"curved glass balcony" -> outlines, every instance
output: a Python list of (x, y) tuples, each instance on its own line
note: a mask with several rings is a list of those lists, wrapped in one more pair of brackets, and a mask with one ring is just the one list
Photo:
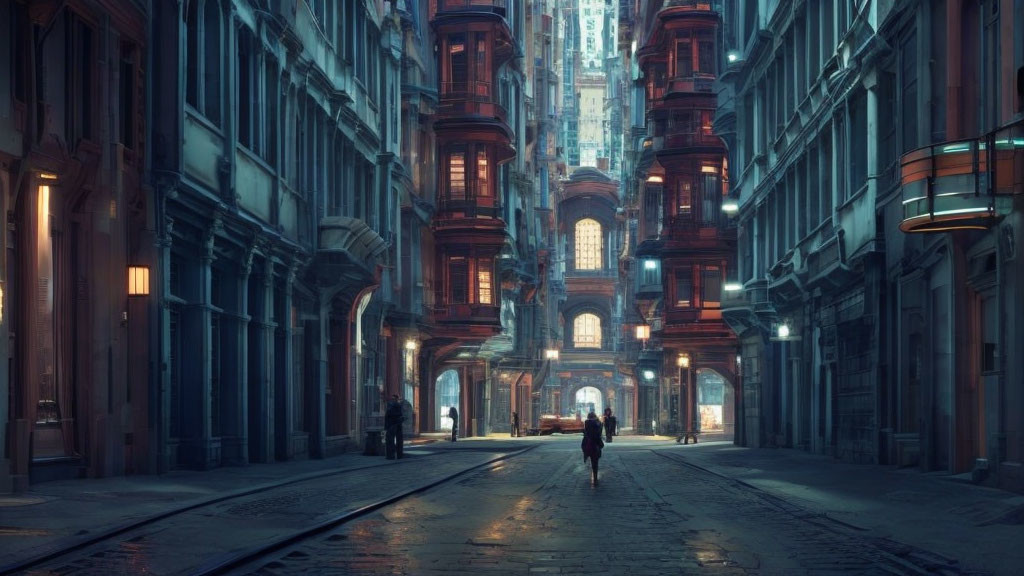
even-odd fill
[(1014, 194), (1020, 194), (1024, 188), (1024, 121), (1019, 121), (980, 138), (946, 142), (917, 149), (902, 156), (901, 163), (902, 200), (904, 216), (899, 228), (905, 232), (942, 232), (958, 230), (987, 229), (1012, 210)]

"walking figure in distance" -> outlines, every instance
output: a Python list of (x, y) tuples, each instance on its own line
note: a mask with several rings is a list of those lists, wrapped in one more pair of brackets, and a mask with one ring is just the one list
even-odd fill
[(458, 411), (454, 405), (449, 408), (448, 416), (452, 421), (452, 430), (451, 441), (454, 442), (457, 440), (458, 420)]
[(595, 485), (598, 481), (598, 465), (604, 443), (602, 439), (601, 424), (595, 413), (590, 411), (584, 424), (583, 439), (581, 445), (585, 463), (589, 459), (591, 464), (592, 472), (592, 481)]
[(386, 454), (387, 459), (403, 458), (403, 433), (402, 424), (405, 419), (403, 413), (401, 403), (398, 394), (393, 394), (388, 404), (385, 414), (385, 432)]
[(612, 437), (615, 433), (616, 429), (617, 420), (610, 407), (604, 409), (604, 422), (603, 420), (606, 442), (613, 442)]
[(517, 412), (513, 411), (512, 413), (511, 436), (514, 437), (520, 437), (520, 429), (519, 416)]

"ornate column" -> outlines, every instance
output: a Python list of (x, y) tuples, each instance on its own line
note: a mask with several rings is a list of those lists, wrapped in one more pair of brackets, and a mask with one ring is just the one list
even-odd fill
[[(298, 263), (294, 259), (281, 279), (282, 297), (280, 313), (275, 327), (268, 327), (275, 334), (274, 375), (274, 423), (273, 430), (275, 455), (278, 460), (287, 460), (293, 456), (292, 437), (295, 430), (295, 421), (294, 414), (295, 406), (293, 374), (294, 354), (303, 352), (293, 350), (293, 333), (291, 315), (294, 285)], [(268, 282), (273, 283), (273, 264), (267, 258)]]
[[(182, 435), (191, 431), (189, 463), (202, 469), (221, 465), (221, 446), (219, 437), (214, 438), (213, 422), (214, 414), (212, 379), (213, 372), (212, 359), (213, 336), (212, 329), (213, 310), (212, 303), (212, 264), (216, 258), (214, 251), (216, 236), (223, 228), (219, 213), (211, 221), (205, 230), (202, 244), (199, 248), (200, 259), (197, 270), (198, 300), (188, 306), (189, 313), (185, 328), (183, 342), (194, 341), (203, 355), (192, 371), (183, 370), (183, 382), (193, 381), (199, 384), (191, 395), (187, 386), (182, 386), (182, 394), (185, 400), (184, 405), (190, 409), (182, 409)], [(194, 364), (183, 361), (183, 368)]]
[(177, 446), (170, 446), (171, 397), (170, 328), (171, 312), (168, 297), (171, 293), (170, 279), (171, 251), (173, 240), (174, 219), (167, 215), (167, 200), (175, 200), (178, 196), (177, 188), (165, 183), (159, 204), (158, 229), (155, 241), (156, 258), (153, 277), (155, 312), (156, 329), (151, 332), (151, 349), (157, 352), (152, 356), (157, 363), (156, 384), (150, 395), (149, 409), (154, 419), (151, 423), (152, 431), (150, 448), (156, 459), (154, 471), (159, 474), (174, 468), (177, 463)]
[(274, 459), (273, 446), (275, 430), (274, 391), (272, 380), (275, 370), (274, 330), (276, 325), (272, 322), (273, 314), (274, 289), (273, 280), (273, 264), (271, 258), (265, 256), (260, 290), (253, 304), (250, 320), (251, 341), (252, 347), (249, 351), (249, 430), (250, 459), (259, 462), (268, 462)]
[(221, 380), (223, 388), (223, 401), (230, 402), (225, 408), (222, 439), (223, 461), (227, 464), (244, 465), (249, 461), (248, 439), (249, 425), (251, 420), (250, 409), (259, 408), (249, 404), (249, 324), (251, 317), (249, 313), (249, 280), (257, 244), (254, 237), (248, 244), (243, 253), (237, 276), (231, 284), (234, 302), (226, 302), (222, 323), (222, 330), (226, 330), (228, 335), (225, 339), (231, 348), (223, 350)]

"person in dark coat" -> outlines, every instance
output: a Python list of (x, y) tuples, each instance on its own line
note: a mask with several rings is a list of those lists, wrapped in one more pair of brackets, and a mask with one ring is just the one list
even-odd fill
[(452, 421), (452, 430), (451, 441), (454, 442), (457, 440), (458, 420), (459, 416), (458, 411), (454, 405), (449, 408), (448, 416)]
[(520, 437), (519, 425), (520, 426), (519, 420), (519, 416), (517, 412), (513, 411), (512, 413), (511, 436), (514, 437)]
[(615, 433), (617, 421), (616, 417), (613, 414), (611, 408), (605, 408), (604, 413), (604, 422), (603, 420), (606, 442), (612, 442), (612, 437)]
[(404, 444), (402, 425), (404, 418), (401, 403), (397, 394), (393, 394), (388, 404), (385, 414), (385, 433), (386, 455), (387, 459), (403, 458), (403, 442)]
[(595, 413), (590, 411), (584, 424), (583, 439), (581, 445), (585, 462), (589, 459), (591, 463), (592, 473), (592, 481), (595, 485), (598, 480), (598, 465), (604, 445), (602, 438), (602, 426)]

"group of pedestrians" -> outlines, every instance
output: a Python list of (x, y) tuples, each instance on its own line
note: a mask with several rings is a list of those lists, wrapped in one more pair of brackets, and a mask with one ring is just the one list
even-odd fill
[[(616, 432), (617, 420), (610, 408), (605, 408), (602, 422), (592, 409), (588, 414), (584, 426), (584, 431), (581, 446), (585, 463), (590, 462), (592, 474), (592, 482), (597, 485), (599, 463), (605, 443), (611, 443)], [(403, 424), (406, 418), (400, 398), (397, 394), (393, 394), (387, 405), (384, 418), (386, 454), (387, 459), (403, 459)], [(459, 414), (456, 406), (450, 406), (447, 416), (452, 420), (451, 441), (456, 442), (458, 435)], [(520, 421), (518, 413), (513, 410), (511, 420), (511, 437), (520, 437)]]

